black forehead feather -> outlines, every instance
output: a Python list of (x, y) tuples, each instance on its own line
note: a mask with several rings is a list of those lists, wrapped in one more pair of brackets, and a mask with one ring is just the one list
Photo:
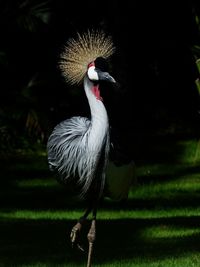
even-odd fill
[(102, 71), (108, 71), (108, 64), (107, 60), (102, 57), (97, 57), (95, 61), (94, 60), (95, 66), (95, 67), (101, 70)]

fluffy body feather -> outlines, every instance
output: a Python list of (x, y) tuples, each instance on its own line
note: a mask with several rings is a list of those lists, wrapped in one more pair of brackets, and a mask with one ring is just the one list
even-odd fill
[(109, 126), (107, 112), (102, 102), (96, 98), (92, 91), (92, 84), (86, 76), (84, 82), (84, 87), (91, 111), (91, 120), (83, 117), (73, 117), (62, 122), (56, 126), (50, 136), (47, 144), (48, 158), (50, 169), (58, 172), (62, 182), (66, 183), (73, 178), (77, 180), (77, 184), (81, 186), (81, 191), (79, 196), (83, 197), (87, 197), (87, 194), (90, 190), (92, 185), (99, 188), (97, 192), (95, 189), (96, 196), (101, 196), (103, 191), (105, 180), (105, 169), (107, 164), (109, 149)]

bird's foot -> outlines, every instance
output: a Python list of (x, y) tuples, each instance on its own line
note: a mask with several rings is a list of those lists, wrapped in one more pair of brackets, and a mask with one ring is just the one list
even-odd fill
[(73, 248), (76, 246), (79, 250), (84, 251), (83, 247), (81, 246), (79, 242), (80, 232), (82, 227), (82, 223), (81, 222), (77, 222), (77, 224), (72, 228), (70, 236), (71, 241), (72, 245), (72, 249)]

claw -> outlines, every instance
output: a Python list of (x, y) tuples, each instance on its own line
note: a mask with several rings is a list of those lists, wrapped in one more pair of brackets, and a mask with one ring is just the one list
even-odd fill
[(80, 251), (85, 252), (84, 248), (79, 244), (77, 244), (77, 247)]
[(79, 221), (72, 229), (70, 235), (70, 236), (72, 247), (73, 249), (76, 246), (80, 251), (84, 251), (83, 247), (80, 245), (78, 241), (79, 241), (79, 237), (81, 228), (82, 228), (82, 225)]
[(77, 239), (79, 228), (75, 226), (72, 228), (72, 230), (70, 236), (71, 241), (72, 245), (72, 248)]

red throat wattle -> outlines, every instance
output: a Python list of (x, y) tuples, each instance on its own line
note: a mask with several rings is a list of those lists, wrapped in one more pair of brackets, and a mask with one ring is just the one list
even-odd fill
[[(97, 100), (103, 101), (103, 99), (100, 95), (99, 85), (97, 85), (99, 84), (95, 85), (92, 87), (92, 91), (95, 96)], [(95, 66), (95, 64), (93, 60), (92, 62), (88, 64), (88, 68), (94, 66)]]
[(92, 87), (92, 91), (95, 96), (97, 100), (103, 101), (103, 99), (100, 95), (99, 85), (95, 85)]

